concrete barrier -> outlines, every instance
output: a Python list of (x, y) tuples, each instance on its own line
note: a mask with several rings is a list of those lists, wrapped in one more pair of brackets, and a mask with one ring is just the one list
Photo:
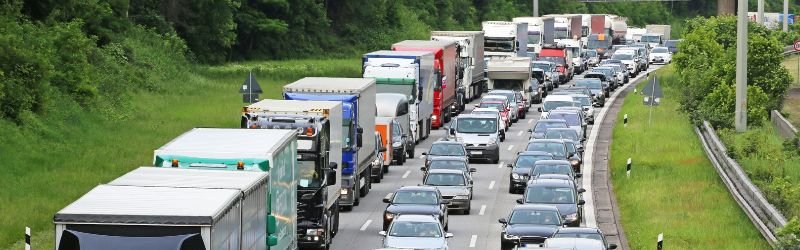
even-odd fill
[(707, 156), (714, 166), (726, 186), (734, 198), (762, 235), (771, 245), (775, 246), (777, 242), (776, 234), (777, 230), (785, 226), (787, 222), (785, 217), (773, 206), (768, 202), (757, 186), (755, 186), (738, 163), (729, 156), (726, 148), (721, 141), (713, 127), (705, 120), (702, 126), (695, 128), (695, 131), (698, 135), (702, 143)]
[(772, 110), (770, 113), (770, 119), (775, 127), (776, 127), (779, 133), (783, 138), (787, 139), (791, 139), (795, 138), (798, 132), (797, 128), (793, 125), (781, 114), (776, 110)]

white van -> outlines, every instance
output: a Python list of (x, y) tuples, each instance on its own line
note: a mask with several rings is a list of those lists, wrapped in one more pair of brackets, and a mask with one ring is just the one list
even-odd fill
[(538, 108), (538, 111), (541, 112), (541, 119), (547, 119), (549, 111), (554, 110), (559, 107), (571, 107), (575, 105), (575, 101), (572, 96), (566, 95), (548, 95), (544, 100), (542, 106)]

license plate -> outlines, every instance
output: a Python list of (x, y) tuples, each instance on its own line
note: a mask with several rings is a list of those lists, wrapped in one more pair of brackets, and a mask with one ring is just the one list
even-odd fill
[(476, 155), (480, 155), (483, 153), (480, 151), (470, 151), (471, 154)]

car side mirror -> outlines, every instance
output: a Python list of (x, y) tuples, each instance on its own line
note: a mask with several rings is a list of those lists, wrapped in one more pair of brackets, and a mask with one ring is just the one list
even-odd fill
[(583, 200), (579, 200), (577, 204), (580, 205), (584, 205), (585, 203), (585, 201)]
[(480, 105), (481, 104), (474, 104), (474, 107), (478, 108)]
[(524, 200), (522, 199), (517, 199), (516, 202), (518, 204), (524, 204)]
[(581, 173), (577, 173), (575, 174), (576, 178), (582, 178), (583, 174)]
[(528, 129), (527, 131), (528, 133), (532, 133), (534, 131), (532, 129)]
[(507, 220), (505, 218), (501, 218), (497, 220), (499, 221), (498, 222), (502, 224), (507, 224)]
[[(586, 150), (582, 147), (581, 147), (577, 149), (577, 151), (582, 153)], [(584, 142), (585, 140), (586, 139), (581, 139), (581, 142)]]
[(450, 238), (454, 237), (454, 234), (452, 233), (446, 233), (445, 236), (445, 238)]
[(615, 244), (609, 244), (608, 249), (617, 249), (618, 246)]
[(587, 191), (583, 188), (579, 188), (578, 191), (578, 193), (583, 193)]
[(542, 108), (540, 107), (537, 108), (538, 112), (542, 112)]
[(387, 232), (385, 231), (380, 231), (378, 234), (382, 236), (386, 236), (387, 234)]
[(513, 164), (510, 163), (506, 165), (507, 167), (512, 168), (513, 168)]
[(425, 167), (420, 167), (421, 172), (422, 171), (425, 171)]
[(451, 135), (455, 135), (455, 129), (453, 128), (448, 128), (450, 136)]
[(475, 168), (470, 168), (469, 171), (471, 173), (477, 172), (477, 169)]
[(426, 152), (422, 152), (421, 155), (428, 155), (428, 153)]
[(383, 202), (386, 203), (390, 203), (391, 202), (389, 197), (388, 196), (384, 198), (383, 197)]
[(565, 221), (561, 224), (564, 226), (569, 226), (569, 222)]

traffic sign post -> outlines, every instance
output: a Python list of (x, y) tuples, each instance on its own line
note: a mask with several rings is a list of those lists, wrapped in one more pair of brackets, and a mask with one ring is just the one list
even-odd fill
[(794, 50), (796, 51), (800, 51), (800, 40), (796, 40), (798, 41), (794, 41), (793, 46)]

